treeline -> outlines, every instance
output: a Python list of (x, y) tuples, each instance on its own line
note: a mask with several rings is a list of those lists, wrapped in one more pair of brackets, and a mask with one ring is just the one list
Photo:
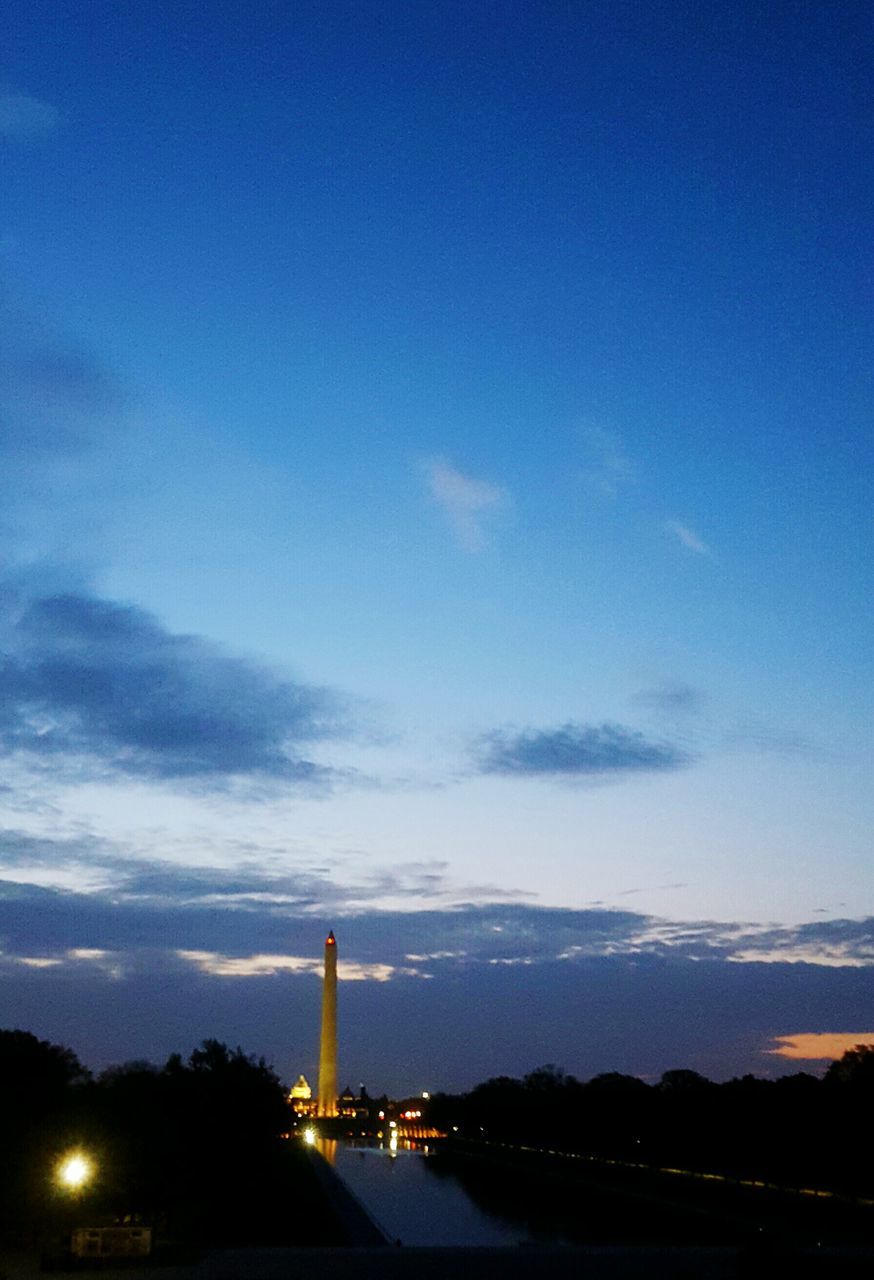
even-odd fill
[[(268, 1064), (211, 1039), (184, 1059), (175, 1054), (162, 1066), (132, 1061), (93, 1078), (71, 1051), (18, 1030), (0, 1032), (0, 1238), (45, 1246), (50, 1237), (62, 1237), (72, 1223), (95, 1225), (140, 1221), (154, 1227), (159, 1241), (189, 1244), (224, 1243), (316, 1243), (331, 1237), (320, 1197), (298, 1145), (282, 1140), (290, 1122), (285, 1090)], [(56, 1171), (63, 1156), (74, 1149), (84, 1151), (93, 1162), (94, 1176), (77, 1196), (57, 1185)]]
[(619, 1073), (602, 1074), (584, 1083), (550, 1065), (519, 1078), (500, 1077), (487, 1080), (463, 1096), (434, 1095), (428, 1117), (434, 1125), (463, 1139), (486, 1140), (583, 1153), (625, 1161), (762, 1179), (793, 1187), (815, 1187), (874, 1197), (874, 1168), (871, 1157), (874, 1116), (874, 1045), (859, 1045), (830, 1066), (823, 1080), (803, 1072), (770, 1081), (750, 1075), (717, 1084), (690, 1070), (667, 1071), (656, 1085)]

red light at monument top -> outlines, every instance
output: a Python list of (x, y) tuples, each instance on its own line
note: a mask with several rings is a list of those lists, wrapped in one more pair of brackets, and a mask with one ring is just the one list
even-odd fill
[(326, 940), (326, 945), (336, 945), (336, 940), (332, 931), (331, 931), (328, 936)]

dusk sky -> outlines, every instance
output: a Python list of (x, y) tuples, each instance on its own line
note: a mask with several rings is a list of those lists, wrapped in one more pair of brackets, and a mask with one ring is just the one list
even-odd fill
[(0, 746), (0, 1022), (70, 1045), (90, 1067), (189, 1050), (208, 1035), (266, 1056), (285, 1079), (316, 1072), (320, 953), (329, 927), (340, 944), (340, 1082), (393, 1091), (463, 1087), (553, 1061), (582, 1078), (613, 1069), (645, 1077), (682, 1065), (715, 1077), (824, 1069), (831, 1054), (874, 1034), (872, 822), (872, 11), (869, 3), (729, 0), (421, 0), (404, 3), (7, 0), (0, 36)]

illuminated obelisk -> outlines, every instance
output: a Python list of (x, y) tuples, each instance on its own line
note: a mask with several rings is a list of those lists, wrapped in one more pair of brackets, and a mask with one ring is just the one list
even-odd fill
[(327, 1117), (335, 1117), (337, 1112), (337, 944), (332, 930), (326, 940), (325, 946), (318, 1094), (317, 1115)]

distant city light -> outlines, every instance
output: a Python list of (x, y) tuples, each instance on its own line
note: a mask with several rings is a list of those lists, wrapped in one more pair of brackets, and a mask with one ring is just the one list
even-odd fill
[(430, 1100), (430, 1092), (426, 1091), (423, 1091), (421, 1097), (422, 1095), (423, 1100)]
[(93, 1171), (93, 1163), (81, 1152), (76, 1151), (65, 1156), (60, 1162), (57, 1168), (56, 1175), (58, 1183), (65, 1189), (71, 1191), (80, 1190), (91, 1178)]
[(307, 1127), (303, 1133), (303, 1137), (306, 1144), (312, 1146), (316, 1144), (317, 1136), (315, 1129), (311, 1127)]

